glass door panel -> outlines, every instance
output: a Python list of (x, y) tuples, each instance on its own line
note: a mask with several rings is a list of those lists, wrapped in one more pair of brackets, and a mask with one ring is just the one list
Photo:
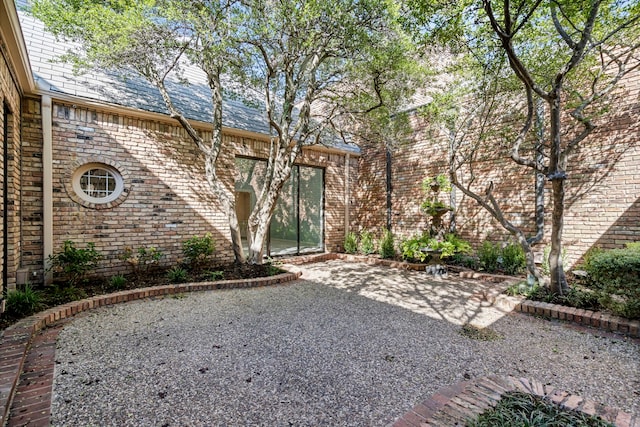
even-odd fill
[(294, 167), (289, 179), (283, 186), (278, 198), (270, 226), (270, 254), (274, 256), (291, 255), (298, 254), (298, 177), (297, 168)]
[(323, 190), (324, 184), (323, 169), (300, 166), (299, 169), (300, 206), (299, 213), (299, 230), (300, 242), (299, 253), (323, 251)]

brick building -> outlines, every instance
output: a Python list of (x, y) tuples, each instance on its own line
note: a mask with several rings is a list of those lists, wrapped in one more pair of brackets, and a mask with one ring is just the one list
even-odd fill
[[(128, 266), (118, 258), (126, 248), (155, 247), (164, 251), (163, 263), (170, 265), (180, 259), (183, 240), (211, 231), (216, 242), (216, 257), (220, 262), (233, 259), (226, 214), (220, 210), (207, 185), (204, 175), (204, 160), (195, 145), (176, 121), (167, 116), (159, 91), (141, 79), (102, 72), (75, 74), (71, 65), (54, 61), (69, 47), (44, 31), (43, 24), (16, 8), (12, 0), (2, 0), (2, 57), (0, 79), (0, 102), (2, 106), (2, 136), (4, 142), (2, 188), (4, 212), (2, 256), (3, 290), (24, 282), (41, 283), (44, 279), (46, 259), (60, 248), (66, 239), (82, 247), (91, 241), (104, 256), (101, 269), (104, 274), (125, 270)], [(274, 214), (267, 251), (272, 256), (337, 250), (341, 247), (349, 219), (349, 189), (355, 176), (358, 152), (354, 146), (306, 146), (299, 158)], [(255, 200), (268, 152), (270, 138), (264, 114), (240, 102), (229, 100), (224, 107), (224, 148), (220, 177), (229, 188), (235, 188), (239, 220), (246, 220)], [(168, 83), (176, 97), (176, 103), (205, 139), (211, 131), (211, 107), (205, 77), (192, 67), (185, 71), (191, 85), (182, 85), (176, 79)]]
[[(104, 254), (103, 273), (110, 273), (128, 268), (118, 257), (126, 247), (159, 247), (165, 254), (163, 262), (170, 265), (180, 257), (182, 240), (211, 231), (217, 243), (217, 257), (221, 261), (233, 258), (226, 217), (210, 194), (205, 181), (202, 157), (179, 125), (167, 115), (157, 90), (134, 76), (123, 77), (102, 71), (76, 75), (70, 65), (53, 60), (66, 51), (65, 44), (55, 40), (37, 20), (16, 9), (13, 0), (1, 0), (0, 27), (0, 135), (3, 145), (0, 180), (3, 205), (1, 258), (2, 290), (14, 288), (16, 283), (43, 282), (46, 259), (68, 239), (82, 247), (90, 241)], [(272, 255), (341, 250), (346, 231), (365, 229), (378, 231), (389, 223), (396, 234), (408, 236), (426, 229), (428, 219), (418, 208), (423, 197), (419, 183), (425, 178), (447, 171), (447, 139), (434, 133), (418, 115), (414, 115), (414, 139), (387, 152), (379, 145), (356, 148), (348, 146), (317, 146), (305, 148), (282, 195), (272, 223), (269, 251)], [(615, 247), (640, 237), (640, 132), (638, 123), (640, 79), (637, 74), (630, 78), (624, 104), (572, 163), (565, 237), (571, 259), (576, 260), (592, 245)], [(253, 203), (268, 150), (269, 134), (262, 113), (236, 101), (227, 101), (224, 111), (224, 167), (221, 176), (227, 186), (235, 188), (240, 222), (245, 219)], [(520, 224), (532, 224), (534, 202), (529, 190), (534, 176), (497, 157), (478, 167), (501, 186), (501, 200)], [(208, 89), (197, 71), (188, 68), (189, 87), (174, 81), (169, 84), (181, 108), (204, 137), (211, 130)], [(475, 242), (505, 239), (503, 231), (471, 201), (456, 196), (458, 232)]]
[[(640, 239), (640, 71), (636, 70), (624, 78), (613, 108), (596, 123), (596, 129), (571, 156), (568, 162), (566, 188), (566, 207), (563, 240), (569, 265), (574, 265), (591, 247), (618, 248)], [(354, 187), (359, 209), (353, 213), (357, 227), (376, 231), (389, 224), (394, 234), (409, 237), (428, 229), (428, 218), (419, 207), (425, 196), (421, 188), (421, 181), (449, 171), (450, 140), (448, 132), (430, 124), (415, 108), (411, 117), (413, 133), (407, 142), (392, 147), (388, 150), (376, 144), (360, 146), (358, 185)], [(494, 144), (473, 164), (476, 182), (473, 186), (476, 192), (482, 195), (489, 183), (493, 182), (495, 196), (509, 220), (521, 227), (530, 236), (535, 235), (535, 173), (531, 169), (519, 166), (510, 160), (510, 147)], [(476, 201), (462, 196), (461, 192), (454, 189), (452, 201), (448, 195), (439, 195), (442, 201), (455, 206), (455, 231), (472, 242), (476, 248), (482, 241), (505, 242), (511, 237)], [(548, 242), (551, 228), (551, 188), (548, 182), (544, 186), (545, 216), (544, 240), (533, 249), (541, 255)], [(470, 178), (467, 172), (462, 182)]]

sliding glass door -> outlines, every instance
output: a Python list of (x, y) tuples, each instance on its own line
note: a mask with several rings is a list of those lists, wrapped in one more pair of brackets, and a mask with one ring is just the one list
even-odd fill
[[(324, 170), (320, 168), (296, 165), (293, 169), (289, 180), (284, 184), (279, 196), (271, 221), (266, 251), (267, 256), (281, 256), (324, 251)], [(243, 241), (246, 248), (246, 221), (249, 213), (253, 208), (262, 185), (266, 171), (266, 161), (243, 158), (236, 158), (236, 207), (241, 227), (245, 227), (242, 231)]]

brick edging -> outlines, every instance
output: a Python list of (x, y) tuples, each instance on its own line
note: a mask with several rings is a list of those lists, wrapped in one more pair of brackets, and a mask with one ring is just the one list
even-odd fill
[(496, 405), (505, 393), (512, 391), (518, 391), (545, 398), (567, 409), (598, 416), (617, 427), (640, 427), (640, 418), (614, 408), (602, 405), (544, 384), (534, 379), (518, 378), (510, 376), (497, 376), (493, 375), (459, 383), (440, 390), (426, 400), (418, 404), (392, 424), (393, 427), (417, 427), (465, 425), (465, 421), (469, 418), (475, 418), (488, 409)]
[(122, 291), (110, 294), (100, 295), (57, 306), (23, 319), (5, 329), (0, 339), (0, 426), (4, 426), (8, 418), (11, 401), (15, 393), (28, 351), (33, 338), (38, 331), (63, 319), (72, 317), (81, 312), (104, 306), (149, 298), (190, 292), (226, 289), (247, 288), (274, 285), (294, 281), (302, 275), (298, 273), (284, 273), (270, 277), (180, 284), (159, 286)]

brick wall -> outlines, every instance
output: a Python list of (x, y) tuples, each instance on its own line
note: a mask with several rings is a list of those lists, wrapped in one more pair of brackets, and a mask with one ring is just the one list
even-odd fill
[(21, 160), (22, 182), (21, 204), (22, 218), (21, 242), (22, 246), (22, 267), (28, 269), (31, 275), (30, 279), (37, 283), (42, 281), (44, 272), (43, 255), (43, 175), (42, 164), (43, 149), (41, 104), (39, 98), (24, 98), (22, 105), (22, 147)]
[[(126, 247), (156, 246), (165, 253), (164, 264), (173, 264), (180, 258), (182, 241), (192, 236), (212, 232), (217, 243), (217, 261), (224, 262), (233, 259), (227, 220), (208, 188), (204, 175), (204, 161), (197, 148), (179, 126), (171, 122), (146, 120), (55, 102), (53, 108), (53, 159), (54, 249), (58, 250), (65, 240), (73, 240), (79, 248), (92, 241), (105, 257), (102, 263), (104, 274), (128, 269), (118, 257)], [(41, 240), (41, 122), (38, 116), (40, 109), (36, 100), (29, 100), (24, 109), (24, 130), (25, 136), (23, 165), (31, 178), (24, 188), (24, 256), (33, 268), (41, 267), (42, 251)], [(329, 251), (341, 246), (344, 234), (344, 155), (305, 149), (297, 163), (325, 168), (325, 244)], [(113, 206), (106, 208), (79, 202), (70, 184), (77, 166), (90, 162), (97, 162), (112, 165), (122, 174), (127, 192)], [(270, 144), (265, 141), (225, 134), (224, 143), (228, 149), (223, 150), (219, 174), (228, 189), (234, 186), (234, 155), (265, 158)], [(200, 130), (204, 138), (209, 137), (208, 131)]]
[[(0, 221), (0, 242), (7, 238), (7, 253), (5, 254), (3, 245), (0, 243), (0, 278), (6, 273), (7, 281), (1, 287), (11, 289), (15, 287), (16, 279), (16, 271), (20, 264), (20, 195), (19, 191), (20, 185), (20, 141), (21, 137), (20, 130), (20, 88), (17, 86), (13, 64), (9, 63), (4, 40), (0, 39), (0, 139), (3, 143), (3, 148), (0, 152), (0, 203), (6, 198), (7, 202), (7, 210), (2, 212), (2, 219), (6, 218), (8, 224), (5, 230), (3, 221)], [(4, 156), (4, 143), (7, 139), (7, 157)], [(4, 193), (5, 175), (6, 179), (7, 193)], [(7, 124), (4, 120), (5, 112), (7, 117)], [(6, 160), (7, 167), (5, 171), (4, 165)], [(5, 255), (7, 261), (5, 266)]]
[[(570, 265), (578, 261), (591, 246), (599, 246), (607, 248), (620, 247), (626, 242), (640, 240), (640, 119), (640, 72), (627, 78), (616, 106), (607, 117), (600, 121), (597, 129), (569, 159), (564, 238)], [(420, 187), (422, 179), (448, 172), (448, 138), (415, 114), (412, 122), (414, 134), (410, 143), (395, 147), (392, 151), (393, 190), (392, 195), (392, 227), (395, 234), (409, 236), (427, 229), (427, 216), (421, 212), (419, 206), (425, 196)], [(507, 148), (498, 146), (473, 164), (476, 180), (473, 187), (482, 195), (490, 181), (494, 181), (494, 194), (509, 218), (530, 234), (534, 233), (534, 174), (530, 169), (518, 166), (509, 159)], [(375, 230), (385, 225), (385, 167), (384, 148), (380, 145), (364, 145), (359, 167), (357, 227)], [(456, 194), (456, 222), (458, 232), (477, 246), (482, 240), (504, 241), (509, 237), (502, 227), (473, 200), (462, 197), (459, 190)], [(546, 215), (544, 240), (548, 242), (551, 226), (551, 193), (548, 182), (545, 188)], [(536, 249), (542, 253), (544, 242)], [(466, 174), (463, 180), (469, 180), (470, 175)]]

